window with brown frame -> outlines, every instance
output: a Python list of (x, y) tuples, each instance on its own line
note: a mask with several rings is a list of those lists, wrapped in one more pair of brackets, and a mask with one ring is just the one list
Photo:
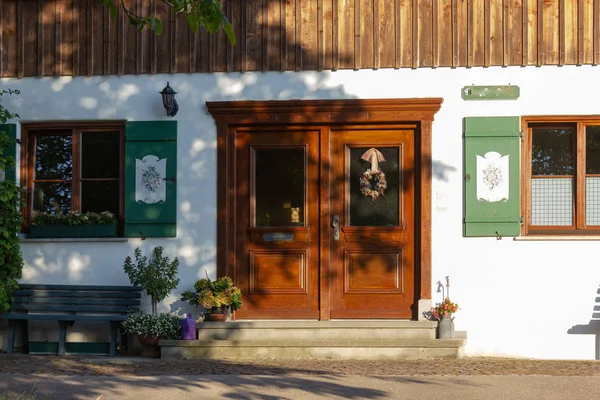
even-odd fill
[(524, 148), (523, 166), (524, 172), (523, 209), (525, 213), (525, 234), (600, 234), (600, 118), (554, 118), (549, 120), (541, 118), (529, 118), (522, 121), (527, 128), (526, 144)]
[(73, 210), (84, 212), (98, 212), (109, 211), (114, 214), (122, 221), (123, 211), (123, 173), (124, 123), (83, 122), (79, 123), (41, 123), (23, 124), (21, 136), (21, 184), (26, 186), (25, 224), (27, 228), (32, 212), (65, 213)]

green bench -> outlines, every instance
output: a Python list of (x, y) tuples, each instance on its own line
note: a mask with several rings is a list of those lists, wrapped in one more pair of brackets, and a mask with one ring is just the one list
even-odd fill
[(124, 286), (43, 285), (32, 284), (21, 284), (18, 289), (13, 293), (14, 301), (9, 312), (0, 315), (0, 319), (8, 320), (8, 337), (7, 354), (14, 353), (15, 331), (18, 324), (24, 324), (25, 342), (28, 343), (28, 321), (57, 321), (59, 325), (59, 332), (58, 355), (65, 355), (67, 325), (71, 326), (77, 321), (106, 321), (110, 323), (110, 356), (116, 355), (118, 325), (127, 318), (127, 313), (139, 309), (142, 289), (138, 287)]

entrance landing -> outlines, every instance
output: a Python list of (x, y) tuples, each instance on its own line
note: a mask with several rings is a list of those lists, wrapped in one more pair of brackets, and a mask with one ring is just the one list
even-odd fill
[(316, 359), (417, 359), (440, 358), (459, 358), (463, 356), (466, 339), (455, 339), (445, 340), (435, 339), (436, 322), (399, 320), (341, 320), (337, 321), (291, 320), (254, 320), (250, 321), (220, 322), (203, 322), (197, 324), (198, 340), (189, 340), (161, 341), (161, 358), (171, 359), (190, 358), (220, 359), (270, 358), (295, 359), (299, 358)]

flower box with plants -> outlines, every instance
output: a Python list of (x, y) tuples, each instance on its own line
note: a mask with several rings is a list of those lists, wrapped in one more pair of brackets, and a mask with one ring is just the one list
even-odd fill
[(124, 332), (132, 335), (136, 335), (141, 343), (147, 346), (157, 346), (159, 340), (179, 340), (181, 337), (181, 320), (179, 316), (173, 314), (163, 313), (155, 315), (147, 313), (143, 311), (139, 311), (134, 313), (129, 314), (127, 318), (121, 325)]
[(117, 236), (117, 221), (114, 215), (107, 211), (99, 213), (89, 212), (82, 213), (78, 211), (71, 211), (65, 214), (53, 214), (45, 212), (37, 212), (32, 215), (29, 230), (29, 237), (34, 238), (75, 238), (98, 237), (113, 237)]
[(197, 281), (194, 286), (194, 291), (185, 291), (182, 295), (181, 300), (186, 301), (195, 306), (199, 305), (207, 311), (205, 318), (208, 321), (223, 321), (227, 320), (228, 311), (234, 311), (239, 309), (242, 305), (242, 297), (240, 289), (234, 286), (231, 278), (225, 276), (213, 281), (208, 278), (203, 278)]

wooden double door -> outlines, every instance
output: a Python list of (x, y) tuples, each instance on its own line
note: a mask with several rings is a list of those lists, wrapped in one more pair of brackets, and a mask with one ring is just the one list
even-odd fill
[(391, 126), (369, 126), (307, 127), (297, 126), (240, 128), (235, 131), (233, 180), (235, 189), (234, 202), (229, 209), (233, 211), (234, 245), (233, 269), (235, 282), (243, 292), (243, 307), (236, 314), (237, 319), (270, 319), (413, 318), (415, 310), (415, 266), (416, 260), (415, 219), (415, 182), (418, 178), (415, 155), (417, 125), (397, 125)]

